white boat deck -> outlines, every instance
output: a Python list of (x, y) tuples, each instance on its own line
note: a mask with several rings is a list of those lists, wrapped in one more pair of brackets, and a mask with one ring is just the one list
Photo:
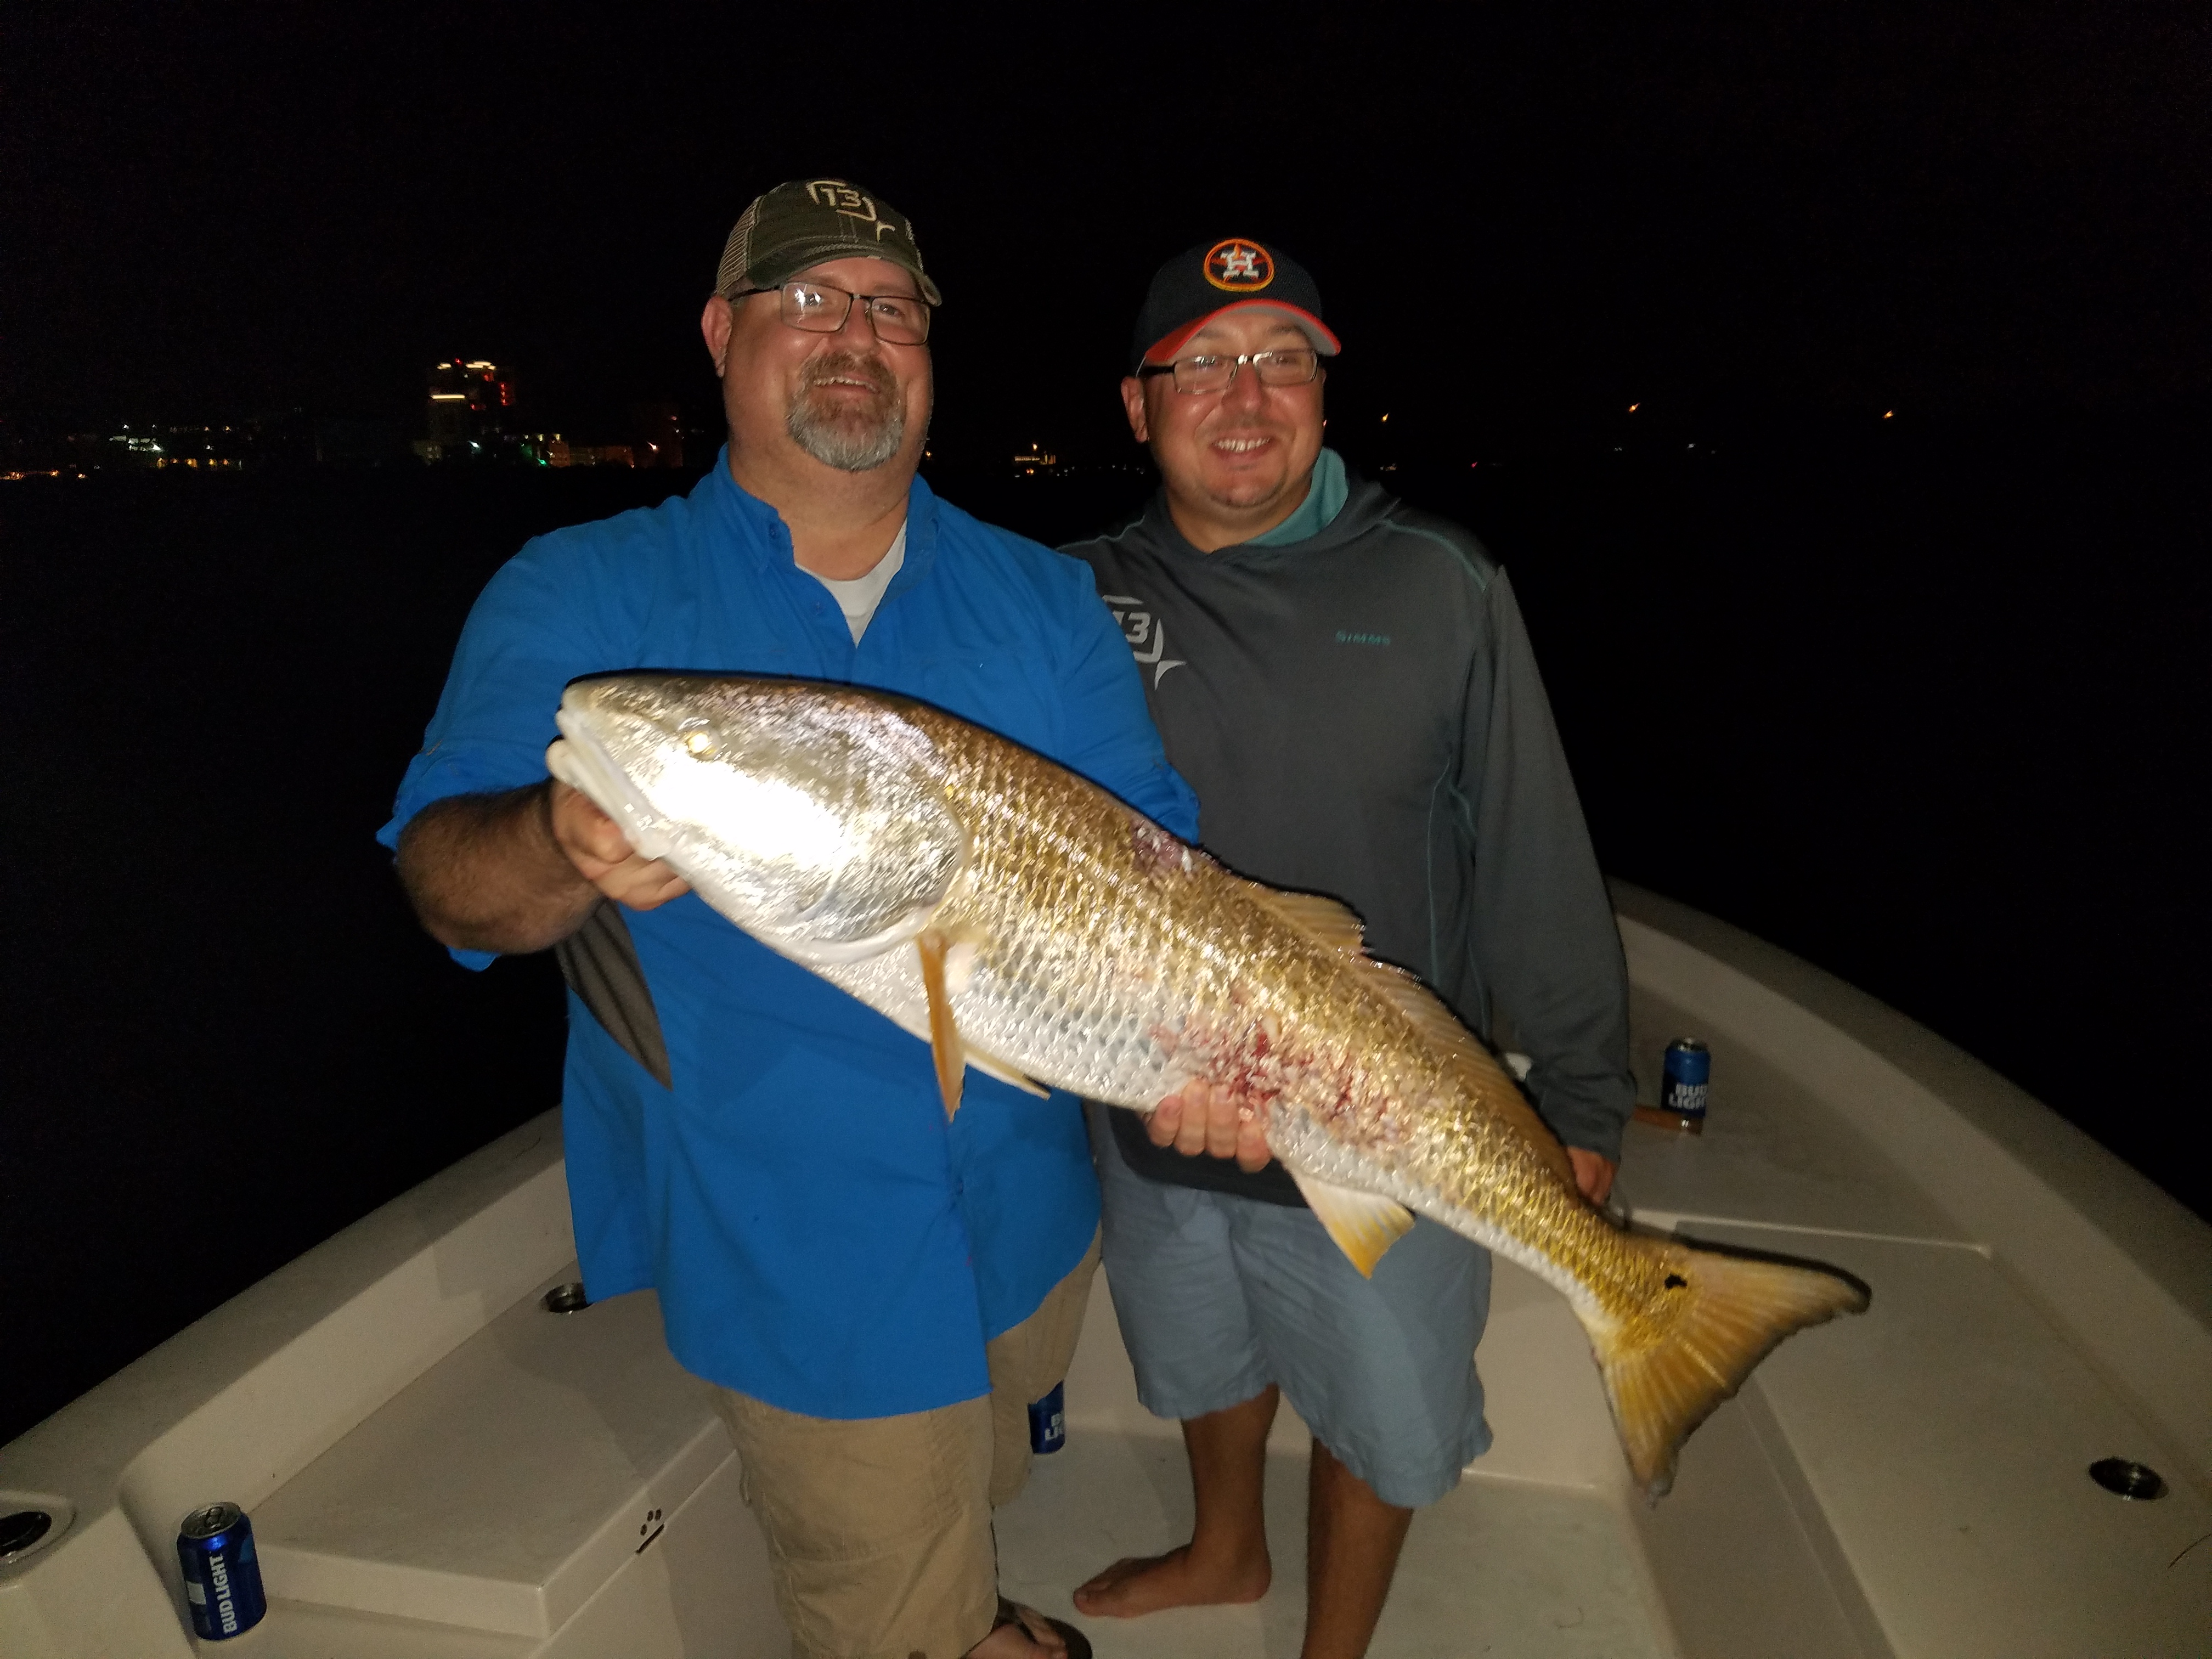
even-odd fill
[[(1875, 1286), (1870, 1313), (1795, 1337), (1690, 1442), (1674, 1492), (1655, 1509), (1630, 1492), (1581, 1330), (1555, 1293), (1501, 1261), (1481, 1361), (1498, 1444), (1454, 1494), (1418, 1518), (1374, 1654), (1904, 1659), (2212, 1653), (2212, 1231), (1973, 1061), (1833, 981), (1709, 920), (1624, 889), (1640, 1077), (1671, 1035), (1705, 1035), (1717, 1056), (1713, 1120), (1702, 1138), (1632, 1127), (1622, 1188), (1641, 1224), (1834, 1261)], [(550, 1659), (788, 1654), (728, 1444), (699, 1387), (667, 1356), (649, 1292), (557, 1316), (538, 1297), (574, 1274), (556, 1122), (550, 1113), (346, 1231), (0, 1451), (0, 1510), (44, 1509), (57, 1523), (41, 1543), (0, 1564), (0, 1652), (9, 1659), (187, 1655), (173, 1539), (187, 1509), (227, 1497), (252, 1513), (273, 1606), (263, 1626), (218, 1650), (305, 1659)], [(1067, 1617), (1071, 1586), (1118, 1555), (1153, 1553), (1187, 1537), (1190, 1499), (1176, 1431), (1141, 1411), (1104, 1294), (1097, 1295), (1068, 1387), (1070, 1441), (998, 1520), (1008, 1592)], [(1289, 1659), (1303, 1617), (1304, 1432), (1287, 1409), (1276, 1431), (1268, 1497), (1275, 1587), (1255, 1606), (1081, 1622), (1103, 1658)], [(2087, 1478), (2091, 1461), (2117, 1455), (2157, 1467), (2171, 1489), (2156, 1502), (2124, 1502)]]
[[(1515, 1424), (1550, 1411), (1541, 1396), (1558, 1358), (1573, 1362), (1564, 1380), (1578, 1413), (1604, 1419), (1603, 1402), (1579, 1326), (1556, 1293), (1510, 1264), (1498, 1263), (1492, 1329), (1504, 1333), (1522, 1363), (1488, 1377), (1492, 1427), (1522, 1442), (1517, 1458), (1501, 1444), (1455, 1492), (1418, 1517), (1372, 1651), (1376, 1659), (1491, 1653), (1546, 1659), (1660, 1659), (1674, 1652), (1632, 1525), (1613, 1488), (1611, 1436), (1536, 1439), (1515, 1433)], [(1308, 1433), (1286, 1407), (1271, 1443), (1267, 1508), (1275, 1578), (1268, 1595), (1249, 1607), (1176, 1610), (1132, 1621), (1085, 1620), (1072, 1608), (1070, 1589), (1120, 1556), (1156, 1553), (1188, 1538), (1193, 1504), (1179, 1431), (1144, 1413), (1105, 1298), (1096, 1298), (1071, 1379), (1068, 1447), (1038, 1463), (1028, 1491), (1000, 1513), (998, 1528), (1007, 1593), (1083, 1626), (1101, 1659), (1287, 1659), (1298, 1652), (1304, 1612), (1304, 1514)]]

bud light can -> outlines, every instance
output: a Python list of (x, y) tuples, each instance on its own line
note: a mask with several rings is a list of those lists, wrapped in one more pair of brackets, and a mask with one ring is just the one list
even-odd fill
[(1034, 1454), (1042, 1455), (1053, 1453), (1062, 1449), (1066, 1442), (1064, 1382), (1057, 1384), (1045, 1395), (1028, 1407), (1030, 1445)]
[(260, 1621), (267, 1610), (250, 1524), (241, 1509), (233, 1503), (217, 1503), (193, 1512), (185, 1518), (177, 1543), (194, 1631), (203, 1640), (217, 1641), (240, 1635)]
[(1707, 1111), (1711, 1058), (1706, 1042), (1696, 1038), (1680, 1038), (1670, 1043), (1665, 1050), (1658, 1109), (1682, 1121), (1684, 1127), (1701, 1130)]

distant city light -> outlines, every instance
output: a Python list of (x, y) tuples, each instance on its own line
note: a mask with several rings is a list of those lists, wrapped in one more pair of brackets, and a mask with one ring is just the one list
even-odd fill
[(1390, 418), (1389, 413), (1384, 413), (1381, 417), (1382, 422), (1386, 422)]
[(1886, 410), (1882, 417), (1887, 420), (1893, 417), (1894, 410)]
[(1627, 412), (1634, 413), (1640, 408), (1640, 402), (1638, 403), (1632, 403), (1628, 407)]

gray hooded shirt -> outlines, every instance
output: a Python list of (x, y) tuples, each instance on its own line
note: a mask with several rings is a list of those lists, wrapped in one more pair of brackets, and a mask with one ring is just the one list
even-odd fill
[[(1323, 450), (1307, 503), (1285, 525), (1258, 540), (1201, 554), (1176, 529), (1163, 493), (1123, 529), (1062, 550), (1088, 562), (1135, 655), (1169, 758), (1200, 797), (1203, 846), (1232, 870), (1271, 885), (1335, 896), (1363, 918), (1370, 953), (1419, 975), (1487, 1041), (1494, 1009), (1510, 1014), (1517, 1045), (1534, 1057), (1527, 1087), (1540, 1113), (1565, 1143), (1617, 1159), (1634, 1096), (1628, 1068), (1626, 978), (1620, 939), (1533, 653), (1506, 574), (1464, 529), (1407, 507)], [(1134, 1114), (1112, 1113), (1117, 1141), (1132, 1167), (1153, 1178), (1297, 1205), (1304, 1200), (1278, 1164), (1249, 1176), (1228, 1161), (1152, 1147)]]

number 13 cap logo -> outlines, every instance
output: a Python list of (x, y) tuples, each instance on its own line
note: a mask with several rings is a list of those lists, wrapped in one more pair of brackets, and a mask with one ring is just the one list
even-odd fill
[(941, 302), (940, 292), (925, 271), (910, 221), (879, 197), (845, 179), (820, 177), (787, 181), (755, 198), (745, 209), (729, 235), (717, 273), (714, 293), (726, 298), (775, 289), (813, 264), (857, 256), (883, 259), (911, 273), (924, 301), (933, 306)]

